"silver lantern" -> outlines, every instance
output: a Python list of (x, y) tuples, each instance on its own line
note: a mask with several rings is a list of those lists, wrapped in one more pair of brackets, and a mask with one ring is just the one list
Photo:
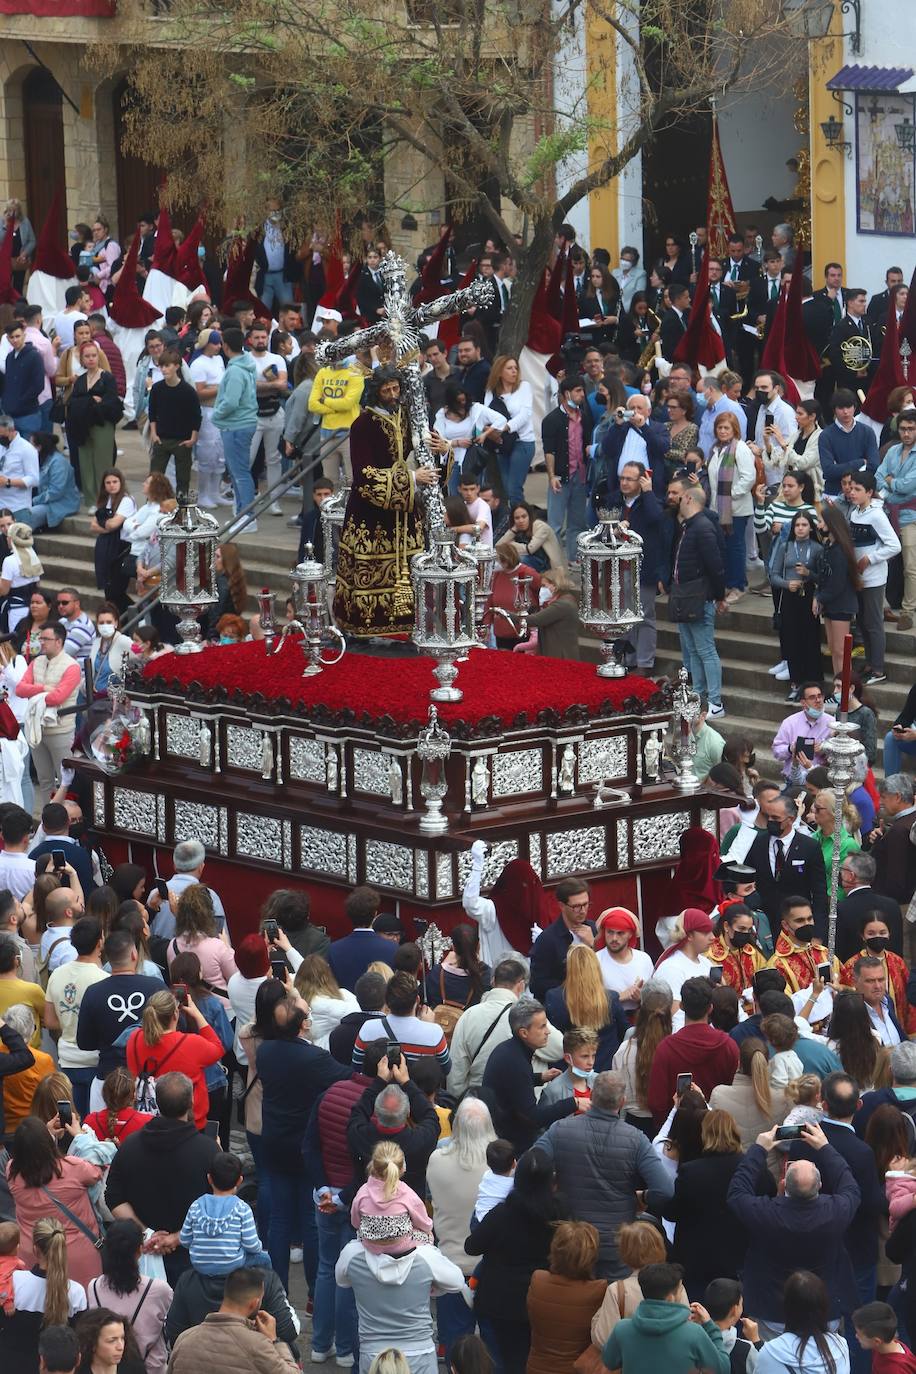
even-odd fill
[(333, 593), (338, 564), (340, 544), (350, 491), (350, 487), (344, 486), (341, 489), (323, 500), (319, 509), (319, 515), (323, 538), (323, 565), (329, 598)]
[(457, 547), (453, 532), (446, 529), (433, 529), (430, 550), (413, 557), (411, 569), (415, 604), (415, 621), (413, 640), (420, 653), (437, 658), (434, 674), (440, 686), (430, 690), (431, 701), (460, 702), (464, 693), (452, 685), (457, 675), (456, 660), (477, 644), (474, 619), (475, 589), (478, 574), (475, 559)]
[[(300, 629), (310, 658), (302, 676), (315, 675), (340, 661), (346, 649), (346, 639), (332, 622), (327, 593), (327, 584), (324, 566), (315, 559), (312, 545), (308, 543), (304, 547), (305, 557), (290, 573), (294, 616), (289, 628)], [(327, 640), (334, 641), (334, 648), (327, 657), (322, 657), (322, 643)]]
[(181, 494), (175, 511), (160, 519), (161, 582), (160, 603), (179, 619), (178, 632), (182, 642), (176, 649), (177, 653), (199, 652), (204, 646), (198, 619), (207, 609), (218, 603), (215, 558), (219, 535), (218, 523), (212, 516), (200, 510), (190, 494)]
[(600, 677), (625, 677), (626, 668), (614, 659), (613, 642), (623, 637), (643, 621), (640, 591), (640, 575), (642, 560), (642, 538), (618, 519), (616, 513), (602, 515), (599, 525), (578, 536), (577, 543), (581, 572), (579, 617), (585, 627), (601, 638), (604, 662), (596, 668)]
[(432, 704), (429, 708), (428, 725), (418, 734), (417, 755), (421, 762), (420, 792), (426, 803), (426, 811), (420, 818), (419, 827), (422, 832), (428, 834), (441, 834), (446, 832), (448, 827), (447, 817), (442, 813), (442, 804), (448, 789), (446, 766), (451, 750), (451, 738), (439, 722), (436, 707)]
[(843, 805), (849, 785), (859, 776), (858, 766), (864, 755), (863, 745), (854, 737), (858, 732), (858, 725), (846, 719), (846, 711), (842, 710), (838, 717), (830, 721), (832, 734), (821, 743), (821, 752), (826, 756), (829, 782), (834, 794), (835, 804), (832, 855), (832, 869), (828, 918), (828, 947), (831, 962), (835, 953), (841, 841), (843, 826)]
[(476, 581), (474, 593), (474, 617), (477, 636), (480, 643), (485, 646), (489, 635), (483, 624), (483, 619), (491, 593), (496, 562), (495, 548), (490, 544), (483, 543), (478, 532), (466, 552), (474, 558), (476, 566)]

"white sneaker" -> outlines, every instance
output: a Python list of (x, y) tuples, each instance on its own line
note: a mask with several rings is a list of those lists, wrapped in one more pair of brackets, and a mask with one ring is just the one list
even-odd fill
[(790, 673), (787, 664), (782, 664), (780, 668), (774, 675), (775, 679), (779, 681), (786, 681), (790, 680)]
[(340, 1356), (335, 1357), (335, 1363), (338, 1367), (345, 1368), (352, 1368), (355, 1362), (352, 1354), (348, 1355)]
[(336, 1351), (334, 1347), (327, 1351), (321, 1352), (312, 1349), (310, 1356), (310, 1362), (317, 1364), (322, 1364), (336, 1357)]
[(283, 512), (278, 503), (274, 502), (269, 509), (269, 513), (273, 516), (282, 516)]
[(780, 673), (787, 668), (787, 663), (785, 659), (768, 669), (768, 674), (775, 677)]
[[(303, 1262), (303, 1251), (302, 1247), (291, 1247), (289, 1256), (290, 1262), (294, 1264)], [(334, 1353), (333, 1350), (328, 1353)]]
[(708, 709), (708, 718), (721, 718), (726, 714), (724, 706), (721, 702), (717, 703), (710, 703)]

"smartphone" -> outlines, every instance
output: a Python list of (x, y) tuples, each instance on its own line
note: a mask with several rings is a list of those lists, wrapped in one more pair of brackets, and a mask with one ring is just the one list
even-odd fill
[(401, 1046), (399, 1042), (395, 1040), (389, 1040), (387, 1044), (387, 1060), (389, 1068), (393, 1069), (397, 1067), (401, 1064), (402, 1056)]
[(52, 864), (55, 869), (63, 869), (66, 865), (66, 857), (64, 851), (60, 849), (54, 849), (52, 852)]
[(270, 963), (272, 977), (285, 982), (287, 971), (287, 965), (285, 957), (278, 959), (271, 958)]
[(73, 1117), (72, 1112), (72, 1104), (67, 1100), (56, 1101), (57, 1114), (59, 1121), (62, 1127), (72, 1124)]
[(709, 982), (714, 985), (721, 985), (723, 978), (723, 968), (720, 966), (715, 966), (708, 972), (707, 977)]
[(692, 1073), (681, 1073), (677, 1075), (676, 1084), (676, 1093), (679, 1097), (682, 1096), (691, 1089), (693, 1081), (693, 1077)]
[(906, 729), (903, 725), (896, 723), (892, 726), (892, 732), (897, 733), (901, 733)]
[(57, 877), (60, 887), (65, 888), (70, 888), (70, 875), (63, 871), (59, 871), (54, 875)]
[(187, 1007), (189, 999), (189, 993), (188, 986), (183, 983), (177, 983), (172, 986), (173, 995), (179, 1007)]
[(831, 979), (831, 968), (829, 964), (822, 964), (817, 967), (818, 976), (824, 983), (829, 983)]
[(775, 1136), (775, 1141), (780, 1141), (797, 1140), (802, 1138), (802, 1124), (795, 1124), (797, 1125), (780, 1126), (776, 1129)]
[(267, 919), (264, 923), (264, 935), (269, 943), (273, 943), (277, 941), (279, 934), (279, 929), (278, 922), (273, 919)]
[(158, 877), (153, 884), (160, 897), (164, 901), (168, 902), (169, 896), (169, 891), (166, 881)]
[(774, 416), (772, 412), (766, 411), (764, 415), (765, 426), (772, 426), (774, 421)]

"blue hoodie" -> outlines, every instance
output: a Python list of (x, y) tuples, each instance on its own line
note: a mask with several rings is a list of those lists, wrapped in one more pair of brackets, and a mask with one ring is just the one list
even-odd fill
[(229, 1274), (246, 1263), (246, 1256), (261, 1254), (262, 1248), (257, 1232), (251, 1207), (234, 1195), (217, 1196), (205, 1194), (195, 1200), (190, 1206), (180, 1233), (180, 1243), (188, 1249), (192, 1267), (202, 1274), (215, 1276)]
[(257, 423), (256, 370), (253, 359), (246, 352), (229, 358), (219, 385), (211, 417), (216, 428), (223, 430), (235, 430), (254, 429)]

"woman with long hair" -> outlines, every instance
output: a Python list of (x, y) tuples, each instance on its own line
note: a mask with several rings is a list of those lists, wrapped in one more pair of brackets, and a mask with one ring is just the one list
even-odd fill
[(228, 996), (228, 980), (237, 970), (233, 953), (225, 933), (218, 935), (212, 898), (208, 889), (199, 882), (184, 889), (175, 905), (175, 937), (168, 943), (167, 956), (169, 967), (180, 952), (194, 952), (198, 957), (204, 979), (219, 993)]
[(11, 550), (0, 566), (0, 596), (4, 601), (5, 615), (9, 632), (13, 633), (29, 613), (31, 598), (44, 571), (43, 566), (34, 549), (33, 533), (29, 525), (18, 521), (10, 525), (8, 534)]
[(168, 1359), (163, 1332), (165, 1319), (172, 1301), (172, 1289), (164, 1279), (146, 1277), (140, 1273), (140, 1261), (143, 1251), (143, 1232), (133, 1219), (116, 1219), (107, 1227), (101, 1251), (102, 1275), (88, 1284), (87, 1295), (89, 1309), (104, 1309), (125, 1319), (132, 1333), (148, 1374), (162, 1374)]
[(88, 1190), (104, 1176), (100, 1167), (72, 1155), (61, 1156), (56, 1139), (46, 1123), (35, 1117), (28, 1117), (16, 1128), (11, 1147), (7, 1176), (22, 1237), (19, 1254), (27, 1264), (34, 1263), (35, 1257), (30, 1240), (33, 1226), (41, 1217), (54, 1216), (64, 1228), (71, 1274), (76, 1281), (84, 1285), (101, 1272), (96, 1244), (99, 1229)]
[(564, 1032), (574, 1027), (591, 1029), (598, 1035), (598, 1048), (595, 1066), (598, 1072), (610, 1069), (615, 1055), (628, 1032), (629, 1026), (617, 993), (605, 987), (598, 958), (593, 949), (584, 944), (573, 944), (568, 952), (564, 983), (559, 987), (550, 989), (545, 996), (545, 1008), (549, 1020), (558, 1030)]
[(474, 1309), (488, 1345), (506, 1374), (525, 1374), (531, 1336), (527, 1311), (527, 1295), (534, 1270), (548, 1267), (550, 1246), (556, 1222), (563, 1220), (563, 1205), (557, 1197), (553, 1164), (536, 1146), (523, 1155), (516, 1168), (513, 1188), (506, 1199), (491, 1209), (463, 1243), (467, 1254), (481, 1257)]
[(669, 447), (665, 454), (665, 462), (669, 479), (690, 460), (690, 455), (697, 447), (699, 436), (698, 426), (694, 421), (695, 406), (690, 392), (681, 393), (669, 393), (666, 403), (668, 418), (664, 425), (668, 435)]
[(96, 1307), (85, 1312), (78, 1320), (75, 1327), (80, 1346), (80, 1374), (144, 1374), (145, 1366), (128, 1318), (104, 1307)]
[(775, 423), (769, 443), (766, 458), (768, 467), (809, 474), (813, 483), (815, 499), (819, 502), (823, 494), (824, 482), (819, 450), (819, 441), (822, 430), (822, 414), (819, 402), (813, 399), (802, 399), (795, 406), (796, 430), (787, 436), (782, 434)]
[(135, 576), (138, 562), (150, 539), (157, 530), (159, 520), (166, 507), (164, 503), (174, 501), (175, 493), (168, 478), (162, 472), (150, 472), (144, 480), (142, 486), (145, 502), (133, 513), (126, 516), (121, 527), (122, 538), (129, 544), (129, 552), (123, 560), (125, 575), (129, 578)]
[(158, 965), (152, 960), (150, 952), (150, 929), (147, 908), (140, 902), (133, 899), (129, 899), (120, 903), (111, 925), (111, 930), (127, 930), (133, 938), (138, 951), (137, 974), (154, 978), (164, 983), (162, 973)]
[[(437, 1245), (445, 1256), (458, 1266), (468, 1278), (473, 1272), (476, 1263), (464, 1250), (481, 1180), (487, 1169), (487, 1146), (497, 1138), (489, 1109), (482, 1099), (468, 1095), (459, 1104), (453, 1115), (451, 1136), (432, 1153), (427, 1166), (427, 1183), (432, 1204)], [(437, 1317), (440, 1339), (445, 1347), (446, 1362), (454, 1343), (462, 1334), (472, 1332), (475, 1324), (474, 1314), (468, 1308), (461, 1294), (444, 1294), (437, 1299)]]
[(584, 1221), (566, 1221), (557, 1226), (550, 1245), (549, 1270), (536, 1269), (532, 1277), (527, 1299), (527, 1306), (531, 1335), (531, 1347), (527, 1365), (527, 1374), (574, 1374), (578, 1358), (590, 1343), (592, 1320), (605, 1295), (608, 1280), (593, 1277), (599, 1248), (599, 1233), (593, 1225)]
[(512, 544), (518, 554), (520, 563), (542, 574), (549, 569), (565, 569), (566, 563), (559, 541), (547, 521), (541, 518), (532, 506), (522, 500), (512, 503), (509, 529), (497, 540), (497, 545)]
[(0, 1366), (5, 1374), (34, 1374), (39, 1366), (39, 1340), (42, 1330), (52, 1326), (67, 1326), (87, 1305), (85, 1286), (70, 1277), (67, 1238), (62, 1220), (52, 1216), (44, 1216), (36, 1220), (28, 1233), (23, 1233), (20, 1257), (27, 1251), (32, 1259), (32, 1267), (16, 1270), (9, 1276), (13, 1311), (0, 1317)]
[[(673, 1196), (663, 1205), (662, 1216), (676, 1223), (671, 1259), (684, 1267), (684, 1282), (690, 1299), (701, 1301), (707, 1285), (712, 1279), (722, 1277), (737, 1278), (742, 1268), (749, 1237), (728, 1208), (727, 1196), (733, 1175), (744, 1158), (738, 1126), (728, 1111), (712, 1109), (702, 1115), (700, 1126), (702, 1153), (698, 1159), (679, 1163)], [(771, 1193), (776, 1193), (770, 1175), (766, 1172), (763, 1184), (769, 1183)]]
[(706, 958), (723, 969), (722, 982), (740, 993), (750, 986), (754, 976), (768, 962), (759, 947), (754, 918), (750, 908), (743, 902), (734, 899), (722, 901), (719, 908), (720, 913), (714, 925), (715, 935), (706, 953)]
[(777, 542), (770, 561), (770, 582), (777, 595), (776, 611), (779, 625), (780, 647), (789, 670), (790, 690), (786, 700), (793, 703), (799, 701), (802, 684), (809, 681), (820, 682), (823, 677), (820, 643), (820, 626), (813, 609), (816, 598), (814, 594), (820, 573), (822, 553), (814, 519), (806, 512), (800, 512), (791, 517), (786, 536)]
[(203, 617), (203, 628), (206, 635), (212, 638), (220, 618), (226, 614), (237, 614), (243, 617), (247, 614), (249, 597), (247, 582), (238, 547), (233, 541), (218, 545), (215, 560), (218, 600)]
[(495, 1364), (483, 1340), (477, 1334), (468, 1334), (459, 1338), (452, 1347), (448, 1362), (449, 1374), (494, 1374)]
[(659, 261), (659, 265), (664, 268), (667, 275), (666, 282), (670, 284), (675, 282), (688, 284), (694, 268), (692, 260), (692, 254), (681, 239), (670, 233), (665, 238), (664, 253)]
[(860, 993), (845, 989), (836, 995), (830, 1020), (828, 1045), (838, 1056), (846, 1073), (852, 1077), (863, 1092), (876, 1087), (883, 1087), (888, 1060), (888, 1051), (876, 1040), (863, 997)]
[(742, 437), (737, 416), (732, 411), (725, 411), (715, 417), (714, 440), (707, 464), (711, 509), (715, 510), (725, 541), (725, 568), (726, 602), (733, 603), (739, 600), (747, 586), (746, 567), (746, 529), (753, 512), (753, 491), (756, 480), (755, 458)]
[[(566, 569), (551, 566), (541, 573), (541, 595), (548, 594), (538, 610), (530, 613), (527, 618), (529, 629), (537, 632), (536, 652), (541, 655), (575, 661), (580, 659), (578, 591), (569, 580)], [(519, 645), (512, 652), (519, 652), (527, 646)]]
[[(667, 1262), (667, 1249), (661, 1223), (653, 1216), (648, 1215), (622, 1226), (617, 1235), (617, 1251), (621, 1263), (632, 1271), (625, 1279), (609, 1283), (602, 1305), (594, 1317), (591, 1326), (591, 1341), (597, 1355), (602, 1351), (612, 1331), (619, 1321), (633, 1316), (643, 1297), (638, 1281), (639, 1271), (647, 1265)], [(689, 1305), (686, 1291), (682, 1284), (675, 1296), (675, 1301), (684, 1306)]]
[(485, 407), (505, 418), (500, 428), (502, 434), (499, 461), (504, 487), (510, 503), (515, 504), (523, 500), (525, 482), (535, 450), (535, 433), (532, 422), (534, 402), (531, 384), (522, 379), (519, 358), (508, 354), (500, 354), (493, 360), (484, 398)]
[(832, 503), (822, 509), (821, 522), (824, 534), (821, 562), (816, 579), (816, 593), (812, 611), (823, 618), (834, 675), (842, 673), (845, 638), (849, 631), (851, 619), (858, 611), (857, 593), (861, 586), (861, 579), (848, 522), (840, 510)]
[(118, 1066), (107, 1074), (102, 1085), (103, 1108), (84, 1117), (84, 1124), (92, 1129), (100, 1141), (110, 1140), (119, 1145), (128, 1136), (141, 1129), (152, 1118), (152, 1114), (137, 1111), (135, 1107), (137, 1080), (126, 1068)]
[(517, 547), (514, 542), (497, 543), (495, 551), (497, 565), (494, 571), (482, 623), (492, 628), (496, 649), (510, 650), (523, 640), (515, 631), (517, 585), (516, 578), (524, 585), (525, 600), (529, 612), (537, 607), (540, 584), (540, 575), (536, 570), (526, 567), (524, 572), (519, 572), (521, 565)]
[(118, 864), (113, 871), (110, 878), (110, 885), (117, 897), (119, 904), (131, 900), (142, 903), (146, 882), (146, 872), (141, 866), (131, 863)]
[(317, 953), (305, 958), (296, 972), (294, 982), (295, 988), (311, 1008), (310, 1037), (313, 1043), (324, 1049), (328, 1049), (330, 1035), (345, 1015), (359, 1011), (359, 1002), (349, 990), (340, 987), (326, 959)]
[(207, 1119), (219, 1122), (219, 1138), (224, 1150), (230, 1149), (230, 1102), (229, 1085), (234, 1064), (233, 1056), (234, 1030), (226, 1011), (227, 1000), (215, 992), (202, 976), (200, 962), (196, 954), (189, 951), (178, 955), (171, 964), (170, 975), (173, 988), (183, 986), (187, 988), (189, 1000), (201, 1013), (218, 1038), (224, 1051), (222, 1060), (206, 1065), (204, 1072), (209, 1101)]
[(459, 495), (447, 495), (444, 500), (444, 519), (446, 527), (454, 532), (459, 547), (468, 547), (473, 541), (478, 532), (479, 527), (473, 519), (463, 497)]
[[(505, 415), (473, 400), (461, 380), (455, 375), (446, 380), (443, 390), (443, 404), (436, 413), (433, 423), (434, 432), (449, 444), (448, 493), (456, 496), (465, 466), (468, 450), (478, 444), (488, 446), (499, 443), (506, 423)], [(477, 478), (483, 474), (468, 465), (466, 475)]]
[(266, 976), (260, 979), (254, 999), (254, 1010), (249, 1020), (239, 1026), (239, 1044), (247, 1062), (246, 1086), (242, 1096), (243, 1122), (247, 1141), (255, 1166), (258, 1184), (256, 1222), (260, 1238), (265, 1247), (268, 1239), (271, 1208), (270, 1183), (263, 1152), (262, 1129), (262, 1086), (256, 1064), (256, 1055), (259, 1046), (273, 1031), (275, 1005), (288, 998), (287, 987), (279, 980)]
[(633, 1035), (625, 1039), (613, 1057), (612, 1069), (623, 1075), (625, 1082), (625, 1121), (652, 1136), (652, 1114), (648, 1104), (649, 1080), (652, 1062), (658, 1046), (672, 1031), (672, 991), (661, 977), (650, 977), (641, 988)]
[(784, 1374), (788, 1368), (803, 1370), (808, 1374), (850, 1374), (849, 1348), (844, 1337), (829, 1329), (831, 1301), (827, 1288), (821, 1278), (809, 1271), (800, 1270), (788, 1275), (783, 1288), (784, 1332), (765, 1344), (758, 1353), (757, 1374)]
[[(680, 1167), (701, 1157), (702, 1151), (702, 1121), (708, 1109), (708, 1105), (698, 1090), (691, 1088), (677, 1098), (664, 1123), (652, 1142), (655, 1151), (672, 1180), (672, 1193)], [(669, 1242), (674, 1240), (675, 1227), (673, 1222), (667, 1221), (662, 1224)]]
[(610, 342), (616, 335), (620, 314), (620, 289), (616, 280), (606, 268), (599, 264), (593, 264), (589, 271), (588, 284), (579, 301), (578, 313), (581, 319), (592, 321), (589, 325), (581, 325), (594, 345), (603, 345)]
[(79, 450), (82, 493), (87, 509), (95, 511), (105, 503), (98, 498), (115, 449), (114, 430), (123, 413), (123, 404), (118, 395), (114, 377), (101, 366), (102, 351), (94, 340), (82, 343), (79, 352), (79, 362), (84, 370), (76, 379), (72, 388), (67, 412), (68, 430)]
[(715, 1087), (710, 1095), (709, 1104), (711, 1109), (727, 1111), (735, 1121), (741, 1138), (741, 1148), (746, 1151), (756, 1140), (757, 1136), (782, 1121), (789, 1107), (781, 1090), (771, 1084), (767, 1047), (763, 1040), (755, 1036), (748, 1036), (739, 1044), (739, 1068), (731, 1084), (722, 1084)]
[[(880, 1186), (884, 1191), (886, 1174), (900, 1158), (910, 1159), (912, 1128), (899, 1107), (887, 1102), (874, 1110), (865, 1127), (864, 1138), (874, 1155)], [(877, 1274), (878, 1290), (897, 1290), (887, 1298), (896, 1311), (901, 1311), (896, 1299), (904, 1297), (897, 1288), (901, 1278), (901, 1262), (892, 1260), (885, 1254), (889, 1231), (889, 1217), (883, 1213), (878, 1216), (879, 1240)]]
[(108, 468), (103, 472), (97, 495), (95, 512), (90, 521), (90, 530), (96, 536), (94, 557), (96, 585), (107, 599), (113, 601), (121, 610), (126, 609), (126, 589), (130, 574), (123, 563), (131, 548), (124, 538), (122, 528), (127, 517), (136, 514), (136, 504), (128, 491), (124, 475), (119, 468)]
[(196, 1025), (196, 1034), (188, 1034), (178, 1031), (179, 1007), (173, 992), (165, 990), (152, 994), (144, 1007), (141, 1026), (131, 1034), (127, 1042), (126, 1055), (127, 1067), (142, 1085), (147, 1082), (151, 1091), (153, 1081), (166, 1072), (183, 1072), (192, 1080), (194, 1094), (194, 1119), (198, 1130), (203, 1130), (208, 1118), (209, 1094), (206, 1086), (205, 1068), (223, 1058), (224, 1050), (221, 1041), (191, 998), (180, 1008), (186, 1018)]
[(462, 922), (453, 928), (450, 934), (452, 948), (426, 973), (425, 982), (426, 1004), (434, 1008), (441, 1003), (449, 1002), (463, 1009), (479, 1003), (482, 996), (491, 987), (492, 971), (479, 957), (479, 928), (472, 923)]
[(13, 641), (28, 663), (41, 652), (39, 637), (41, 630), (48, 622), (55, 610), (55, 600), (53, 595), (35, 586), (30, 594), (26, 614), (17, 624)]

